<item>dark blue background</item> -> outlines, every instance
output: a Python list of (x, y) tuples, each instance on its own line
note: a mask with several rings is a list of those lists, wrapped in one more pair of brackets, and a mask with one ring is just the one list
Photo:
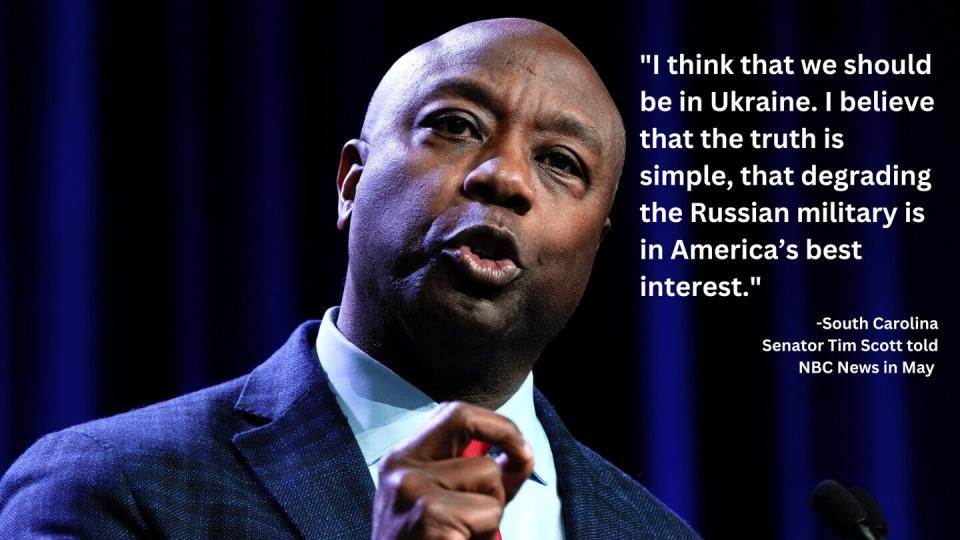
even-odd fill
[[(829, 538), (808, 507), (807, 493), (824, 476), (868, 487), (886, 510), (895, 540), (947, 537), (960, 442), (955, 352), (957, 251), (955, 98), (956, 18), (939, 4), (755, 2), (703, 6), (667, 1), (492, 6), (438, 5), (423, 9), (395, 2), (312, 3), (78, 2), (47, 0), (0, 3), (0, 471), (42, 433), (170, 397), (240, 375), (262, 361), (302, 319), (318, 317), (339, 298), (346, 261), (344, 238), (335, 230), (335, 175), (341, 143), (357, 134), (367, 100), (383, 72), (404, 51), (464, 21), (515, 14), (541, 19), (565, 32), (595, 63), (625, 114), (629, 154), (609, 234), (580, 309), (537, 367), (537, 381), (577, 435), (645, 484), (710, 538)], [(934, 191), (762, 192), (762, 204), (797, 204), (837, 198), (862, 205), (916, 203), (927, 207), (928, 222), (914, 227), (812, 226), (650, 226), (639, 223), (637, 208), (643, 201), (686, 204), (686, 193), (636, 187), (637, 171), (653, 164), (698, 166), (705, 161), (734, 170), (752, 161), (768, 167), (817, 163), (857, 168), (892, 163), (934, 170)], [(938, 318), (941, 352), (934, 377), (798, 376), (796, 355), (760, 354), (760, 339), (822, 339), (814, 320), (862, 315)], [(664, 94), (729, 88), (819, 95), (825, 89), (935, 95), (934, 114), (722, 115), (641, 114), (635, 105), (641, 89)], [(652, 78), (638, 55), (678, 52), (843, 57), (861, 53), (884, 57), (934, 53), (934, 76), (923, 78)], [(823, 241), (864, 241), (866, 260), (856, 263), (703, 264), (640, 261), (638, 243), (684, 237), (700, 241), (801, 239), (807, 236)], [(654, 125), (663, 128), (783, 129), (828, 126), (846, 132), (848, 145), (840, 158), (814, 153), (643, 152), (636, 133)], [(760, 273), (764, 284), (744, 299), (651, 299), (638, 295), (640, 276), (706, 279)], [(743, 195), (694, 195), (707, 202), (749, 201)]]

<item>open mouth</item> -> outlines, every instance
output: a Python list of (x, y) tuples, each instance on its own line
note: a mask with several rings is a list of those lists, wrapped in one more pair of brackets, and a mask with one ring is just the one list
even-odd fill
[(445, 242), (444, 254), (451, 258), (455, 265), (462, 274), (473, 282), (487, 287), (496, 288), (504, 287), (516, 279), (523, 271), (519, 258), (519, 252), (515, 238), (512, 234), (502, 229), (488, 225), (476, 225), (463, 230)]

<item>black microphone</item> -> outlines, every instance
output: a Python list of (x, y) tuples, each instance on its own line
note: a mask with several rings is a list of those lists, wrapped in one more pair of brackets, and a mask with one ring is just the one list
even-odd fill
[(867, 512), (850, 491), (834, 480), (828, 479), (819, 483), (812, 492), (810, 498), (811, 505), (819, 516), (841, 537), (859, 540), (878, 540), (871, 530), (868, 524)]
[(859, 502), (866, 512), (868, 524), (875, 535), (877, 540), (886, 540), (888, 528), (887, 522), (876, 500), (863, 487), (855, 486), (848, 489), (851, 493)]

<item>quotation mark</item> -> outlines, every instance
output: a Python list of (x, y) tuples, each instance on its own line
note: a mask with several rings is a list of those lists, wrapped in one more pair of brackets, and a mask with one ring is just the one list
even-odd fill
[(658, 55), (648, 54), (640, 54), (640, 64), (653, 64), (653, 74), (659, 74), (658, 63)]

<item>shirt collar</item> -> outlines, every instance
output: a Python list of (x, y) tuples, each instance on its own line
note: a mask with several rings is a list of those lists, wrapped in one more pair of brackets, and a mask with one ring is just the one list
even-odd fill
[[(347, 340), (335, 325), (340, 307), (332, 307), (326, 311), (316, 339), (316, 349), (321, 365), (326, 372), (359, 445), (368, 467), (376, 463), (397, 444), (417, 432), (438, 406), (429, 396)], [(519, 388), (497, 411), (514, 422), (533, 448), (535, 463), (547, 463), (553, 460), (547, 442), (536, 435), (543, 432), (534, 408), (533, 391), (533, 375), (531, 371)], [(541, 483), (540, 467), (536, 467), (535, 476)]]

